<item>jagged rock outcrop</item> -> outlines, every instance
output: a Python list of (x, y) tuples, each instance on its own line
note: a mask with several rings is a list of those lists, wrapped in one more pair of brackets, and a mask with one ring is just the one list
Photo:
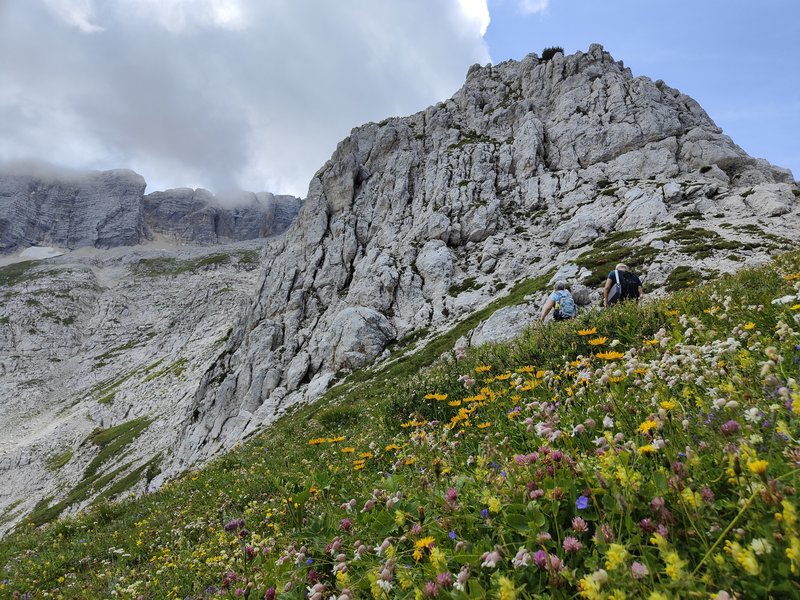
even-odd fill
[[(541, 62), (537, 56), (469, 70), (465, 85), (451, 98), (414, 115), (356, 127), (313, 178), (304, 207), (275, 254), (267, 260), (258, 298), (233, 332), (223, 353), (201, 382), (178, 455), (186, 464), (239, 438), (242, 433), (303, 396), (301, 385), (308, 381), (315, 392), (341, 367), (357, 367), (378, 354), (381, 344), (424, 327), (440, 328), (488, 301), (501, 286), (567, 264), (609, 232), (640, 231), (639, 244), (654, 251), (644, 257), (655, 273), (685, 262), (702, 267), (704, 263), (659, 227), (685, 224), (676, 215), (697, 213), (706, 226), (728, 222), (730, 226), (781, 213), (783, 221), (772, 221), (776, 233), (790, 239), (798, 220), (798, 205), (791, 173), (750, 157), (725, 135), (694, 100), (661, 82), (635, 76), (596, 44), (586, 52)], [(357, 321), (369, 349), (342, 363), (340, 355), (351, 356), (352, 340), (335, 333), (354, 311), (369, 311), (372, 318)], [(480, 288), (464, 301), (448, 293), (452, 283), (474, 278)], [(721, 269), (735, 268), (740, 256), (714, 262)], [(733, 229), (726, 241), (742, 240), (743, 230)]]
[(80, 174), (14, 174), (6, 173), (0, 174), (0, 253), (34, 245), (53, 246), (71, 249), (88, 246), (102, 248), (138, 244), (148, 238), (141, 203), (146, 181), (140, 176), (128, 169)]
[(36, 169), (7, 169), (0, 173), (0, 254), (36, 245), (72, 249), (84, 247), (109, 248), (141, 244), (153, 238), (153, 234), (163, 234), (177, 241), (209, 245), (267, 237), (284, 232), (298, 212), (303, 200), (292, 196), (242, 192), (226, 200), (229, 206), (206, 190), (176, 189), (144, 195), (146, 183), (141, 176), (128, 170), (96, 171), (81, 173), (40, 167)]
[(149, 194), (143, 197), (144, 218), (148, 226), (153, 232), (167, 235), (180, 241), (207, 244), (223, 243), (265, 237), (283, 232), (290, 224), (299, 210), (303, 200), (292, 196), (267, 193), (241, 193), (231, 200), (235, 205), (228, 207), (219, 206), (219, 200), (208, 191), (203, 189), (178, 188)]

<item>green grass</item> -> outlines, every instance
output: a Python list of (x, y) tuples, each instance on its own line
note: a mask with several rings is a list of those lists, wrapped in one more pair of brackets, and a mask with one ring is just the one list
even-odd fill
[(33, 260), (28, 260), (1, 267), (0, 268), (0, 287), (11, 287), (23, 281), (37, 277), (33, 270), (39, 263), (39, 261)]
[(141, 259), (133, 268), (134, 275), (145, 277), (154, 277), (175, 276), (186, 273), (192, 273), (212, 268), (219, 265), (230, 264), (245, 270), (252, 270), (260, 264), (260, 254), (258, 250), (243, 250), (229, 253), (215, 253), (198, 258), (181, 260), (171, 257), (162, 257), (150, 259)]
[(665, 287), (667, 291), (673, 292), (687, 287), (703, 280), (702, 273), (688, 266), (681, 265), (673, 269), (667, 279)]
[(73, 450), (69, 448), (62, 453), (52, 456), (47, 462), (47, 468), (51, 471), (57, 471), (67, 464), (73, 455)]
[(152, 423), (152, 418), (140, 417), (103, 430), (98, 428), (89, 435), (83, 443), (90, 443), (97, 447), (101, 450), (90, 462), (84, 470), (84, 477), (89, 478), (95, 475), (100, 467), (109, 460), (116, 457), (131, 443)]
[(625, 263), (633, 272), (637, 272), (658, 254), (657, 250), (648, 245), (639, 245), (629, 243), (639, 238), (640, 233), (637, 229), (631, 231), (613, 232), (594, 243), (592, 249), (581, 254), (574, 263), (591, 271), (591, 275), (583, 282), (586, 286), (595, 287), (604, 282), (609, 272), (615, 269), (617, 263)]
[[(438, 598), (500, 597), (500, 589), (517, 588), (517, 597), (578, 598), (580, 580), (588, 581), (603, 569), (601, 592), (646, 599), (655, 589), (668, 598), (706, 598), (722, 589), (741, 597), (799, 597), (800, 588), (787, 551), (800, 543), (792, 510), (800, 510), (800, 474), (796, 463), (800, 430), (798, 306), (772, 303), (772, 299), (799, 293), (800, 251), (766, 266), (684, 289), (680, 294), (640, 304), (626, 303), (567, 322), (527, 330), (515, 341), (473, 349), (460, 359), (445, 352), (453, 346), (435, 340), (425, 360), (393, 363), (352, 378), (361, 382), (296, 410), (227, 454), (145, 497), (108, 505), (103, 499), (85, 514), (37, 528), (43, 514), (58, 512), (47, 500), (38, 506), (34, 520), (0, 542), (0, 594), (31, 592), (43, 597), (57, 587), (65, 598), (146, 597), (235, 597), (238, 586), (260, 599), (274, 585), (282, 598), (303, 598), (313, 576), (326, 586), (325, 598), (351, 588), (355, 597), (371, 597), (379, 570), (387, 568), (387, 552), (395, 558), (390, 597), (414, 598), (444, 570), (456, 577), (464, 566), (471, 568), (465, 594), (439, 588)], [(89, 477), (69, 497), (85, 496), (106, 486), (120, 494), (148, 475), (140, 468)], [(547, 285), (548, 276), (513, 287), (509, 304)], [(567, 566), (549, 573), (553, 558), (538, 567), (533, 556), (541, 549)], [(119, 432), (97, 431), (91, 443), (111, 445)], [(347, 580), (333, 575), (337, 552), (344, 554)], [(248, 533), (224, 530), (225, 523), (244, 517)], [(581, 550), (568, 554), (562, 545), (568, 535), (580, 542)], [(481, 566), (495, 547), (502, 553), (495, 567)], [(648, 570), (639, 580), (630, 575), (634, 560)], [(529, 566), (515, 569), (511, 560), (528, 552)], [(379, 556), (375, 550), (388, 536), (391, 547)], [(589, 531), (578, 531), (573, 518), (582, 517)], [(667, 534), (659, 540), (650, 527), (663, 526)], [(354, 560), (358, 542), (366, 546), (362, 558)], [(610, 348), (626, 356), (601, 358)], [(230, 571), (238, 578), (227, 585), (222, 577)], [(577, 330), (592, 327), (596, 332), (582, 337)], [(730, 420), (739, 430), (725, 433)]]

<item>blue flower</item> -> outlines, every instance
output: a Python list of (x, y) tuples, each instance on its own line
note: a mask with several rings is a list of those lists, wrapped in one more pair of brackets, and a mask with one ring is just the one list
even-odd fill
[(456, 536), (455, 531), (451, 530), (448, 535), (451, 540), (455, 540), (456, 538)]
[(481, 518), (488, 518), (489, 514), (489, 512), (487, 508), (485, 508), (480, 511)]
[(313, 558), (309, 558), (304, 562), (309, 565), (313, 564), (314, 560)]
[(577, 508), (580, 510), (583, 510), (587, 508), (589, 503), (588, 498), (582, 495), (580, 496), (579, 496), (575, 503)]

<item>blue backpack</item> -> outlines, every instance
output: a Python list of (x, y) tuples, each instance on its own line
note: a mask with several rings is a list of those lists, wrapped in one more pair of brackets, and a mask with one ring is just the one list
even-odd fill
[(558, 299), (555, 305), (555, 309), (560, 313), (561, 317), (573, 318), (573, 317), (577, 316), (577, 307), (571, 294), (565, 291), (557, 291)]

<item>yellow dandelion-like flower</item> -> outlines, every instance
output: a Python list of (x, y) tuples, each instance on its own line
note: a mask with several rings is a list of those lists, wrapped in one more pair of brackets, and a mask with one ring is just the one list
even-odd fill
[(621, 382), (625, 380), (625, 376), (613, 376), (609, 377), (609, 382), (613, 383), (617, 383)]
[(495, 378), (496, 380), (501, 381), (507, 380), (511, 377), (512, 373), (510, 372), (505, 372), (507, 373), (497, 375)]
[(334, 437), (331, 437), (327, 438), (327, 442), (330, 443), (336, 443), (346, 440), (345, 436), (338, 436)]
[(310, 439), (308, 442), (309, 445), (317, 445), (325, 443), (325, 438), (313, 438), (315, 439)]
[(345, 447), (341, 449), (342, 454), (343, 453), (352, 453), (356, 450), (355, 449), (354, 447)]
[(679, 313), (679, 311), (675, 309), (671, 310), (668, 310), (667, 313), (668, 316), (677, 316)]
[(787, 281), (793, 281), (799, 279), (800, 279), (800, 272), (797, 273), (792, 274), (784, 275), (784, 279)]
[(748, 461), (747, 465), (749, 470), (753, 473), (760, 476), (764, 474), (768, 467), (768, 461), (762, 459), (758, 459), (760, 460)]
[(492, 367), (491, 365), (480, 365), (475, 367), (474, 371), (477, 373), (484, 373), (489, 371), (493, 368)]
[(428, 536), (421, 538), (415, 542), (415, 548), (421, 549), (426, 548), (430, 549), (435, 543), (435, 538), (431, 536)]
[(743, 329), (747, 331), (754, 329), (756, 326), (757, 325), (753, 322), (749, 322), (744, 325), (743, 324)]
[(461, 400), (454, 400), (449, 402), (448, 401), (448, 405), (452, 407), (456, 407), (461, 405)]
[(677, 401), (671, 400), (667, 400), (665, 401), (661, 401), (659, 404), (660, 407), (665, 410), (671, 410), (675, 409), (678, 405)]
[(659, 344), (659, 340), (655, 339), (649, 339), (644, 341), (644, 344), (648, 346), (653, 346)]
[(598, 353), (595, 356), (603, 360), (609, 360), (607, 361), (617, 360), (623, 358), (624, 354), (619, 352), (613, 351), (604, 352)]
[(790, 310), (796, 311), (800, 310), (800, 303), (796, 304), (795, 304), (790, 307)]
[(640, 446), (638, 449), (638, 453), (643, 455), (647, 454), (651, 454), (656, 452), (656, 448), (651, 444), (647, 444), (647, 445)]
[(419, 549), (415, 549), (412, 555), (412, 556), (416, 562), (420, 561), (423, 556), (423, 552)]
[(390, 451), (399, 450), (400, 448), (400, 446), (396, 444), (393, 443), (386, 446), (385, 447), (385, 451), (389, 452)]
[(531, 373), (535, 371), (535, 367), (529, 365), (518, 368), (516, 372), (524, 374)]
[(492, 423), (490, 422), (485, 422), (477, 425), (478, 428), (480, 429), (484, 429), (490, 427)]
[(357, 471), (362, 469), (365, 468), (365, 464), (364, 463), (360, 463), (358, 464), (354, 464), (353, 466), (353, 470)]
[(404, 464), (407, 465), (413, 465), (415, 462), (416, 464), (417, 459), (416, 457), (409, 457), (404, 460)]
[(638, 368), (634, 369), (633, 373), (639, 375), (644, 375), (648, 373), (648, 369), (639, 367), (641, 368)]
[(590, 339), (589, 338), (588, 343), (593, 346), (597, 346), (602, 345), (606, 343), (608, 339), (607, 337), (603, 336), (604, 337), (599, 337)]
[(579, 336), (586, 336), (593, 335), (597, 333), (597, 328), (595, 327), (591, 327), (593, 328), (586, 329), (582, 329), (577, 332)]
[(658, 424), (655, 420), (648, 419), (640, 424), (636, 430), (641, 433), (645, 433), (654, 429), (658, 428)]
[(368, 458), (372, 458), (373, 456), (372, 452), (364, 452), (359, 454), (359, 457), (364, 459)]

